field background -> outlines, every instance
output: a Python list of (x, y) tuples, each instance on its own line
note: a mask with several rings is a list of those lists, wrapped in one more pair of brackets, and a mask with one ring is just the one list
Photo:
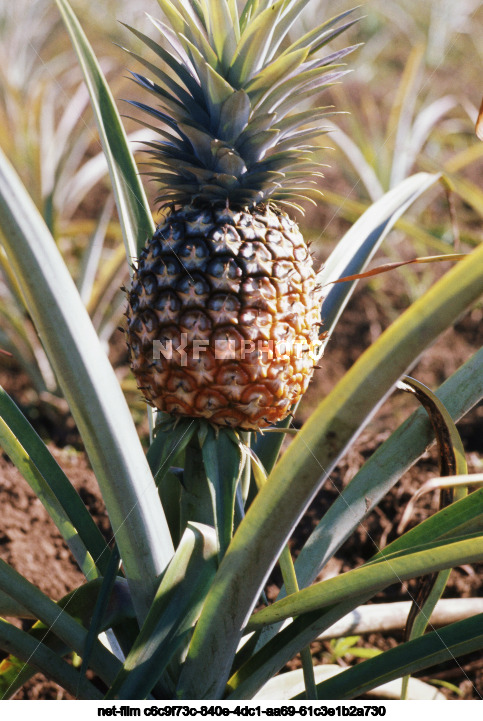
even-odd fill
[[(321, 140), (327, 147), (325, 180), (320, 183), (325, 197), (300, 222), (320, 264), (347, 229), (373, 201), (404, 178), (417, 171), (443, 172), (446, 180), (419, 200), (386, 240), (373, 265), (448, 252), (466, 252), (481, 242), (483, 207), (483, 145), (473, 132), (483, 91), (483, 5), (476, 0), (418, 0), (370, 0), (357, 11), (364, 19), (333, 45), (364, 43), (347, 60), (352, 72), (322, 100), (342, 113), (331, 117), (331, 132)], [(128, 279), (120, 233), (98, 136), (74, 57), (53, 0), (0, 0), (0, 141), (55, 236), (119, 376), (142, 434), (147, 435), (144, 405), (127, 366), (122, 327), (124, 296), (120, 288)], [(0, 250), (0, 347), (13, 355), (0, 355), (0, 380), (50, 446), (108, 538), (110, 525), (75, 427), (27, 315), (17, 297), (7, 264)], [(336, 331), (295, 420), (299, 424), (373, 340), (450, 266), (445, 264), (410, 266), (361, 282)], [(42, 507), (5, 456), (0, 459), (0, 555), (56, 600), (83, 580)], [(128, 70), (140, 70), (120, 45), (140, 52), (139, 43), (120, 22), (126, 23), (154, 36), (144, 12), (160, 16), (156, 0), (102, 0), (98, 3), (72, 0), (72, 4), (99, 59), (123, 115), (137, 115), (122, 99), (140, 97), (137, 87), (128, 79)], [(396, 536), (405, 506), (418, 487), (437, 472), (437, 457), (433, 450), (424, 456), (342, 549), (325, 573), (332, 574), (354, 567)], [(293, 543), (294, 553), (343, 485), (350, 480), (361, 463), (415, 407), (409, 395), (397, 392), (382, 408), (360, 439), (356, 451), (338, 468), (309, 511)], [(434, 390), (482, 345), (483, 309), (480, 303), (421, 357), (412, 374)], [(432, 670), (423, 677), (445, 683), (441, 691), (451, 698), (480, 698), (483, 694), (483, 661), (476, 655)], [(483, 407), (475, 409), (459, 424), (471, 472), (482, 471)], [(446, 596), (483, 596), (483, 569), (466, 567), (453, 570)], [(305, 29), (354, 5), (349, 1), (311, 0), (302, 21)], [(65, 698), (64, 692), (38, 675), (18, 698)], [(354, 642), (357, 648), (386, 649), (400, 641), (400, 634), (371, 634)], [(317, 648), (320, 659), (349, 664), (357, 662), (357, 654), (340, 652), (324, 641)], [(424, 496), (416, 506), (411, 523), (419, 521), (438, 508), (438, 497)], [(394, 585), (376, 600), (408, 600), (406, 588)], [(148, 135), (128, 116), (125, 126), (138, 146)], [(268, 593), (273, 596), (280, 579), (274, 573)], [(157, 190), (146, 180), (147, 194), (153, 199)]]

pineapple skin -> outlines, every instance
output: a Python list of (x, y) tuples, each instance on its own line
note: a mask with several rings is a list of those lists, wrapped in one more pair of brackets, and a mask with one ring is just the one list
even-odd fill
[(177, 417), (203, 418), (216, 425), (247, 430), (262, 429), (285, 418), (306, 390), (314, 371), (318, 350), (321, 298), (311, 256), (297, 225), (285, 213), (262, 205), (250, 210), (234, 210), (224, 207), (192, 205), (168, 212), (140, 256), (128, 296), (127, 335), (132, 371), (147, 401), (157, 409)]

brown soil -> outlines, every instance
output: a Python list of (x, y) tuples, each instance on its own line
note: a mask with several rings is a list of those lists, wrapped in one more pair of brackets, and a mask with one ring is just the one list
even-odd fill
[[(7, 458), (3, 455), (0, 459), (0, 556), (55, 600), (83, 582), (83, 578), (59, 534), (39, 501)], [(377, 303), (366, 287), (356, 294), (328, 348), (323, 366), (304, 403), (300, 415), (305, 416), (389, 321), (389, 313)], [(396, 536), (396, 530), (407, 502), (424, 480), (437, 472), (436, 451), (430, 450), (370, 515), (340, 550), (327, 569), (330, 573), (339, 573), (355, 567)], [(361, 464), (414, 407), (414, 402), (403, 393), (398, 393), (385, 405), (323, 489), (305, 516), (293, 541), (293, 549), (295, 553), (345, 483), (349, 481)], [(438, 341), (419, 363), (413, 374), (434, 389), (481, 345), (482, 310), (477, 308)], [(51, 446), (52, 452), (67, 474), (104, 534), (109, 538), (109, 525), (94, 476), (83, 453), (70, 446), (62, 448)], [(443, 690), (449, 698), (475, 699), (483, 697), (483, 661), (480, 653), (472, 655), (427, 671), (420, 678), (448, 681), (459, 689), (459, 694)], [(483, 449), (483, 406), (469, 414), (460, 427), (471, 471), (481, 471), (481, 453)], [(483, 567), (466, 567), (453, 570), (446, 596), (483, 596)], [(15, 697), (29, 699), (70, 698), (65, 692), (38, 674)], [(14, 396), (26, 406), (26, 380), (11, 367), (0, 378)], [(369, 647), (387, 649), (402, 641), (399, 634), (371, 634), (359, 642)], [(420, 521), (438, 508), (438, 498), (425, 494), (418, 503), (412, 521)], [(377, 597), (375, 601), (408, 600), (407, 588), (393, 585)], [(313, 645), (320, 659), (330, 650), (326, 642)], [(268, 594), (273, 597), (280, 581), (274, 572)], [(68, 425), (69, 432), (63, 436), (80, 448), (73, 428)], [(47, 430), (42, 418), (38, 417), (34, 421), (43, 433)], [(357, 662), (348, 655), (341, 663)], [(290, 667), (296, 667), (299, 662), (295, 658)], [(388, 290), (388, 305), (393, 302)], [(57, 433), (57, 443), (63, 435)]]
[[(0, 460), (0, 557), (56, 601), (84, 582), (84, 577), (71, 555), (66, 545), (47, 512), (21, 475), (6, 457), (2, 456)], [(59, 449), (51, 446), (50, 450), (63, 468), (104, 535), (109, 541), (109, 524), (98, 488), (96, 479), (83, 454), (69, 448)], [(66, 692), (39, 673), (14, 697), (20, 699), (61, 699), (70, 698)], [(11, 622), (28, 629), (31, 622), (25, 621), (21, 623), (11, 617)]]

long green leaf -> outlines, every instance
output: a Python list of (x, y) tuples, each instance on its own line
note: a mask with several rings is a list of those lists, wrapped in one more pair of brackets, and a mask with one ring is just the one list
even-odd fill
[(271, 43), (268, 59), (271, 59), (277, 56), (277, 51), (281, 44), (284, 40), (293, 24), (299, 19), (301, 14), (306, 6), (309, 4), (310, 0), (288, 0), (284, 5), (283, 12), (279, 22), (275, 23), (275, 31)]
[[(5, 700), (13, 697), (16, 692), (40, 669), (30, 665), (11, 653), (0, 662), (0, 700)], [(61, 659), (57, 658), (60, 663)]]
[(205, 60), (203, 56), (195, 45), (186, 40), (185, 42), (191, 53), (191, 57), (196, 64), (198, 74), (205, 93), (205, 98), (210, 111), (211, 118), (218, 123), (223, 102), (227, 100), (236, 90), (225, 80), (222, 74), (218, 72)]
[[(418, 580), (418, 587), (414, 595), (406, 623), (404, 640), (407, 641), (423, 636), (425, 632), (437, 603), (443, 594), (452, 571), (452, 569), (445, 569), (429, 576), (425, 576)], [(408, 697), (408, 689), (411, 676), (407, 675), (402, 679), (401, 700), (406, 700)]]
[[(303, 680), (301, 676), (301, 669), (289, 671), (272, 678), (252, 700), (256, 701), (285, 700), (297, 698), (302, 700)], [(444, 696), (434, 686), (416, 679), (410, 680), (408, 697), (412, 700), (422, 701), (427, 700), (445, 700)], [(399, 700), (401, 685), (397, 680), (374, 688), (370, 695), (374, 698)], [(316, 681), (319, 683), (336, 675), (343, 672), (344, 668), (336, 664), (324, 664), (316, 665), (314, 669)]]
[(155, 434), (153, 441), (148, 450), (147, 457), (157, 485), (162, 484), (165, 476), (169, 471), (170, 467), (175, 464), (178, 458), (184, 451), (191, 439), (197, 427), (193, 419), (180, 419), (178, 423), (173, 427), (169, 427), (166, 429), (159, 428)]
[(190, 524), (185, 532), (175, 555), (164, 576), (152, 606), (144, 624), (122, 669), (108, 693), (107, 698), (131, 699), (145, 698), (157, 682), (174, 654), (186, 639), (198, 617), (207, 592), (217, 568), (217, 542), (212, 529), (198, 524)]
[[(215, 698), (222, 693), (245, 619), (257, 599), (271, 566), (266, 559), (277, 558), (291, 531), (351, 440), (355, 438), (391, 390), (397, 380), (418, 357), (422, 351), (472, 303), (477, 300), (482, 291), (483, 250), (482, 246), (453, 268), (404, 314), (363, 354), (333, 391), (320, 405), (289, 447), (281, 463), (276, 466), (242, 521), (218, 572), (195, 631), (188, 658), (179, 682), (179, 696), (186, 698)], [(201, 679), (201, 662), (205, 671)]]
[(409, 673), (413, 673), (456, 658), (462, 655), (483, 649), (483, 614), (458, 622), (392, 649), (374, 658), (357, 665), (330, 679), (317, 685), (319, 699), (349, 699), (363, 694), (376, 686)]
[(35, 617), (27, 608), (3, 591), (0, 590), (0, 616), (10, 616), (25, 619), (29, 618), (34, 619)]
[(87, 579), (90, 580), (98, 575), (97, 566), (100, 573), (104, 572), (108, 562), (107, 546), (100, 532), (79, 496), (64, 473), (40, 438), (15, 404), (0, 386), (0, 444), (15, 464), (43, 504), (67, 543)]
[[(175, 477), (170, 469), (178, 462), (178, 458), (184, 454), (186, 447), (189, 443), (197, 426), (193, 419), (181, 420), (173, 427), (164, 429), (157, 427), (154, 438), (147, 452), (147, 458), (154, 476), (160, 498), (169, 526), (175, 548), (178, 545), (182, 531), (181, 527), (180, 502), (181, 484), (179, 478)], [(183, 462), (179, 462), (179, 466), (183, 466)]]
[(152, 476), (125, 400), (114, 372), (101, 346), (76, 288), (54, 241), (38, 211), (4, 155), (0, 153), (0, 228), (4, 241), (4, 247), (23, 293), (29, 311), (78, 427), (100, 486), (140, 618), (144, 617), (156, 590), (157, 578), (167, 564), (173, 551), (170, 535)]
[(88, 670), (91, 655), (95, 642), (101, 631), (102, 623), (106, 616), (120, 565), (120, 558), (118, 550), (115, 545), (110, 555), (108, 564), (105, 571), (90, 621), (82, 657), (81, 672), (84, 673)]
[[(285, 587), (289, 594), (297, 592), (299, 589), (293, 561), (289, 546), (285, 546), (279, 559), (279, 565)], [(312, 699), (317, 699), (313, 663), (310, 647), (308, 646), (300, 651), (307, 700)], [(267, 480), (267, 475), (264, 469), (256, 455), (248, 449), (250, 455), (251, 465), (251, 469), (258, 488), (262, 487)]]
[[(102, 694), (94, 685), (54, 652), (28, 634), (0, 618), (0, 648), (12, 654), (17, 658), (35, 667), (37, 671), (41, 671), (78, 699), (91, 700), (102, 700)], [(21, 672), (21, 663), (16, 671)]]
[(334, 29), (334, 25), (339, 24), (342, 19), (353, 13), (356, 8), (353, 8), (333, 17), (309, 31), (303, 36), (297, 40), (284, 51), (288, 53), (301, 48), (309, 47), (311, 54), (325, 45), (333, 38), (358, 21), (357, 18), (344, 24)]
[[(71, 617), (67, 610), (63, 609), (22, 576), (0, 559), (0, 588), (14, 599), (23, 604), (59, 638), (70, 648), (75, 650), (77, 654), (82, 655), (87, 636), (87, 632), (83, 626)], [(100, 643), (96, 642), (93, 646), (91, 658), (91, 666), (106, 683), (112, 683), (121, 663)], [(14, 651), (15, 655), (19, 655)]]
[[(89, 645), (89, 635), (92, 634), (91, 619), (95, 616), (99, 597), (102, 593), (102, 588), (105, 584), (104, 579), (99, 578), (75, 589), (57, 602), (59, 613), (65, 608), (71, 616), (89, 628), (85, 641), (83, 652), (83, 668), (87, 658), (90, 654)], [(119, 627), (126, 628), (126, 623), (134, 623), (135, 616), (125, 579), (118, 576), (115, 581), (114, 587), (100, 625), (97, 629), (96, 638), (98, 632), (107, 630), (114, 626), (119, 634)], [(0, 697), (12, 697), (36, 672), (36, 668), (30, 664), (22, 662), (11, 654), (0, 662)], [(70, 650), (70, 646), (62, 641), (42, 621), (37, 621), (28, 632), (30, 636), (43, 644), (60, 656), (68, 654)], [(1, 603), (2, 615), (18, 615), (13, 608), (8, 603), (8, 598), (0, 591), (0, 602), (7, 598), (7, 604)], [(20, 609), (21, 618), (35, 618), (35, 614), (30, 611)]]
[(470, 497), (466, 496), (438, 512), (393, 541), (371, 558), (369, 563), (377, 562), (387, 559), (390, 555), (439, 539), (450, 539), (464, 533), (478, 533), (483, 531), (483, 489), (477, 489)]
[(337, 321), (348, 302), (358, 281), (328, 285), (337, 279), (362, 272), (400, 216), (425, 192), (441, 179), (441, 174), (419, 173), (405, 180), (370, 206), (364, 214), (356, 221), (338, 244), (325, 263), (318, 277), (320, 284), (326, 286), (322, 310), (323, 327), (330, 335)]
[(148, 238), (153, 235), (154, 226), (137, 168), (131, 153), (124, 129), (116, 106), (94, 53), (80, 25), (67, 0), (55, 0), (61, 13), (77, 55), (89, 93), (103, 148), (107, 161), (114, 191), (127, 254), (129, 262), (138, 257)]
[(465, 563), (476, 563), (483, 560), (483, 536), (473, 533), (470, 538), (453, 542), (449, 541), (442, 545), (430, 544), (427, 550), (399, 552), (403, 555), (391, 555), (388, 560), (381, 560), (377, 563), (364, 566), (313, 585), (290, 595), (253, 615), (246, 627), (248, 633), (268, 623), (272, 623), (313, 611), (350, 599), (375, 593), (391, 584)]

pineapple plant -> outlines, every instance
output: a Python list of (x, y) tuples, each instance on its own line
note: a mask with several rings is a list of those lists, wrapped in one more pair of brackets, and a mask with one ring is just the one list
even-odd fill
[(162, 61), (161, 68), (136, 55), (153, 79), (134, 73), (134, 80), (155, 97), (155, 106), (132, 102), (157, 122), (152, 128), (161, 138), (149, 144), (153, 178), (159, 185), (162, 220), (139, 257), (128, 296), (127, 335), (133, 373), (149, 404), (172, 415), (205, 418), (212, 424), (248, 430), (264, 428), (285, 418), (306, 390), (316, 365), (320, 326), (321, 292), (309, 250), (297, 225), (286, 213), (316, 195), (321, 165), (317, 145), (329, 108), (313, 106), (312, 99), (346, 72), (338, 62), (353, 49), (348, 47), (321, 58), (318, 51), (355, 21), (345, 19), (349, 11), (317, 26), (290, 44), (287, 35), (309, 0), (247, 0), (240, 13), (235, 0), (158, 0), (169, 24), (151, 19), (166, 41), (162, 46), (131, 27), (132, 32)]
[[(429, 421), (416, 412), (368, 458), (310, 534), (293, 567), (286, 545), (309, 503), (399, 379), (429, 345), (482, 296), (483, 247), (478, 247), (405, 311), (357, 361), (296, 434), (279, 464), (269, 445), (280, 436), (258, 434), (253, 455), (233, 441), (246, 435), (188, 420), (158, 431), (145, 455), (117, 379), (100, 344), (59, 249), (17, 174), (0, 151), (0, 226), (9, 263), (79, 429), (102, 492), (115, 537), (115, 548), (108, 547), (72, 484), (7, 394), (0, 391), (0, 443), (50, 514), (88, 580), (56, 603), (0, 558), (0, 615), (18, 617), (19, 623), (0, 620), (0, 648), (9, 655), (0, 665), (0, 695), (10, 697), (39, 669), (78, 698), (109, 704), (118, 699), (175, 700), (169, 708), (187, 709), (189, 700), (217, 699), (217, 711), (251, 699), (298, 699), (299, 670), (276, 674), (300, 650), (305, 674), (306, 700), (351, 699), (403, 674), (482, 649), (483, 620), (482, 613), (427, 633), (327, 679), (327, 665), (312, 669), (306, 646), (336, 622), (391, 584), (483, 559), (479, 522), (483, 500), (480, 488), (397, 539), (362, 566), (308, 586), (375, 505), (427, 448), (433, 436)], [(137, 251), (152, 221), (113, 98), (88, 41), (67, 0), (56, 0), (82, 66), (111, 172), (129, 258)], [(326, 284), (362, 268), (405, 209), (439, 181), (439, 174), (417, 173), (384, 195), (365, 212), (332, 252), (321, 275)], [(482, 398), (483, 368), (480, 350), (438, 389), (437, 396), (449, 412), (441, 426), (447, 452), (452, 451), (461, 480), (473, 484), (475, 475), (467, 477), (454, 423)], [(164, 210), (167, 218), (177, 214), (180, 227), (189, 227), (183, 208), (215, 218), (222, 209), (253, 217), (267, 208), (280, 220), (284, 196), (237, 203), (232, 196), (199, 203), (195, 196)], [(350, 280), (325, 293), (325, 330), (330, 332), (355, 283)], [(253, 613), (278, 558), (288, 595)], [(188, 514), (210, 495), (213, 506), (212, 520)], [(185, 443), (197, 431), (202, 460)], [(189, 30), (178, 25), (180, 52), (189, 40)], [(261, 489), (244, 499), (249, 474)], [(62, 658), (73, 651), (83, 659), (80, 669)], [(26, 613), (38, 621), (28, 631), (20, 620)], [(199, 0), (195, 13), (202, 16), (208, 0)], [(106, 629), (109, 649), (97, 637)], [(176, 453), (185, 467), (181, 470), (174, 464)], [(166, 194), (175, 189), (171, 182), (163, 187)], [(177, 228), (168, 229), (172, 245)], [(229, 258), (245, 258), (232, 251)], [(333, 289), (342, 289), (335, 301)], [(202, 271), (209, 277), (207, 260)]]

